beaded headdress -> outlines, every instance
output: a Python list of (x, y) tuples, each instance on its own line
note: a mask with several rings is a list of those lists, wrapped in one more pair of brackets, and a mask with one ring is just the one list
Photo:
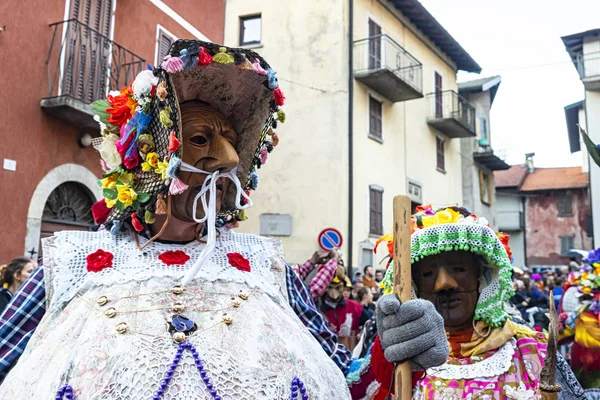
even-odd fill
[[(197, 40), (177, 40), (160, 66), (141, 72), (130, 86), (109, 94), (107, 99), (91, 104), (102, 131), (102, 138), (94, 143), (102, 158), (101, 162), (105, 173), (100, 181), (105, 199), (95, 204), (92, 210), (96, 221), (117, 234), (126, 223), (141, 232), (146, 224), (153, 224), (155, 214), (166, 214), (166, 196), (181, 194), (188, 188), (178, 177), (183, 149), (180, 104), (187, 101), (199, 100), (217, 109), (231, 122), (238, 135), (236, 150), (240, 160), (236, 173), (246, 196), (258, 186), (257, 169), (266, 163), (269, 154), (278, 143), (278, 136), (273, 130), (278, 122), (284, 122), (286, 116), (280, 108), (285, 98), (279, 87), (275, 72), (262, 57), (248, 49), (231, 48)], [(231, 184), (215, 220), (216, 228), (242, 220), (246, 217), (236, 205), (240, 195)]]
[[(509, 317), (504, 310), (504, 303), (511, 298), (514, 293), (511, 278), (510, 248), (508, 244), (508, 235), (501, 233), (496, 233), (491, 229), (487, 220), (476, 216), (463, 209), (451, 207), (434, 210), (429, 206), (417, 207), (417, 213), (411, 217), (411, 264), (429, 256), (449, 251), (468, 251), (479, 255), (485, 258), (485, 266), (483, 274), (480, 280), (480, 293), (475, 313), (475, 319), (484, 321), (489, 325), (495, 327), (502, 325)], [(393, 268), (391, 261), (381, 285), (386, 294), (393, 292)], [(375, 248), (382, 242), (388, 242), (388, 250), (392, 260), (393, 256), (392, 235), (386, 235), (377, 242)]]

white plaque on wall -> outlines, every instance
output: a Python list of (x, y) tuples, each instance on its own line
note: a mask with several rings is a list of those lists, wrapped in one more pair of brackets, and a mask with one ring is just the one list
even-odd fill
[(291, 236), (291, 229), (292, 219), (291, 215), (287, 214), (260, 214), (260, 234), (266, 236)]

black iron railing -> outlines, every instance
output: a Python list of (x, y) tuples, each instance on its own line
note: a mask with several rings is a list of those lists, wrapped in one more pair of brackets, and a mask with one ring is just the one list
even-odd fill
[(422, 64), (389, 36), (385, 34), (382, 34), (359, 40), (354, 42), (354, 74), (358, 76), (375, 72), (386, 69), (392, 72), (398, 77), (414, 88), (418, 92), (422, 92)]
[(144, 68), (145, 60), (88, 26), (74, 19), (50, 24), (54, 31), (46, 63), (48, 73), (49, 97), (64, 96), (69, 96), (87, 103), (104, 98), (109, 89), (118, 89), (132, 82), (136, 75)]
[(464, 98), (454, 91), (450, 90), (432, 93), (427, 95), (430, 105), (430, 114), (428, 119), (441, 119), (452, 118), (458, 121), (472, 132), (475, 132), (475, 108)]
[(581, 79), (595, 77), (600, 77), (600, 52), (593, 53), (582, 55), (578, 55), (576, 59), (576, 65)]

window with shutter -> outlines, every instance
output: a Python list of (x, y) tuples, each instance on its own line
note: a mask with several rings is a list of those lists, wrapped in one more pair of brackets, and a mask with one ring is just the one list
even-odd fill
[(373, 235), (383, 235), (383, 190), (380, 188), (371, 186), (369, 190), (370, 204), (370, 227), (369, 232)]
[(435, 72), (434, 74), (435, 82), (435, 112), (436, 118), (444, 118), (443, 111), (443, 96), (442, 94), (443, 90), (442, 77), (439, 73)]
[(436, 151), (437, 159), (436, 161), (437, 169), (443, 172), (445, 172), (445, 150), (444, 146), (445, 142), (443, 139), (438, 136), (436, 136)]
[(160, 64), (163, 60), (168, 54), (171, 46), (174, 41), (175, 41), (175, 37), (159, 26), (158, 31), (156, 62), (156, 65)]
[(571, 216), (573, 215), (572, 206), (572, 198), (571, 194), (567, 193), (564, 194), (559, 196), (558, 196), (557, 200), (558, 216), (561, 217), (566, 217)]
[(382, 142), (382, 103), (371, 96), (369, 96), (369, 137)]
[(369, 69), (377, 69), (381, 68), (381, 37), (382, 31), (380, 26), (370, 19), (368, 20), (369, 40)]
[(574, 248), (574, 237), (572, 236), (560, 236), (561, 252), (561, 256), (566, 256), (570, 250)]

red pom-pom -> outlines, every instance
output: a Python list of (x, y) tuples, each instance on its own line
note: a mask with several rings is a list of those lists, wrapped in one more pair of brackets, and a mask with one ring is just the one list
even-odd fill
[(143, 226), (137, 217), (137, 213), (135, 211), (131, 216), (132, 225), (136, 231), (140, 232), (143, 230)]
[(112, 253), (100, 249), (95, 252), (90, 254), (86, 257), (87, 265), (87, 271), (92, 272), (99, 272), (106, 268), (112, 267), (112, 262), (114, 257)]
[(200, 53), (198, 59), (198, 64), (201, 66), (206, 66), (212, 63), (213, 61), (212, 57), (207, 53), (203, 46), (200, 49)]
[(250, 272), (251, 271), (251, 267), (250, 263), (244, 256), (239, 253), (228, 253), (227, 255), (229, 263), (231, 265), (239, 270), (246, 272)]
[(111, 210), (106, 204), (105, 198), (101, 200), (92, 205), (91, 210), (93, 218), (96, 224), (100, 224), (104, 223), (107, 219), (109, 215)]
[(273, 93), (275, 101), (278, 106), (283, 106), (286, 98), (278, 86), (274, 91)]

